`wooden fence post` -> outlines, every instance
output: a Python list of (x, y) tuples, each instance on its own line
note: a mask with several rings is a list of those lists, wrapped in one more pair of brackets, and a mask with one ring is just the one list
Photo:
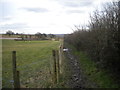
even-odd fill
[(57, 77), (56, 64), (56, 54), (54, 49), (52, 52), (53, 53), (54, 65), (53, 66), (54, 76), (53, 80), (54, 78), (54, 83), (58, 82), (57, 81)]
[(59, 82), (60, 69), (59, 58), (59, 52), (60, 51), (56, 50), (56, 55), (57, 67), (57, 82)]
[[(60, 68), (62, 67), (61, 64), (62, 66), (62, 61), (63, 57), (62, 52), (63, 48), (62, 47), (62, 43), (59, 48), (59, 62)], [(62, 69), (60, 69), (60, 75), (62, 73)]]
[(13, 65), (13, 76), (14, 84), (14, 88), (20, 88), (20, 84), (19, 75), (19, 71), (15, 70), (17, 69), (16, 64), (16, 51), (12, 51), (12, 55)]
[(17, 71), (17, 85), (19, 89), (20, 87), (20, 79), (19, 74), (20, 76), (19, 71)]

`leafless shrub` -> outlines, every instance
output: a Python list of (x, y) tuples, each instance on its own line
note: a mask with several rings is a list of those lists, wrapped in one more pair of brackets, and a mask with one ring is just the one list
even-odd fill
[[(111, 70), (115, 71), (118, 73), (120, 69), (120, 35), (120, 6), (118, 8), (118, 3), (114, 2), (110, 3), (109, 3), (103, 6), (103, 11), (99, 11), (97, 10), (93, 12), (94, 14), (90, 16), (91, 20), (89, 22), (89, 30), (83, 29), (78, 28), (80, 27), (76, 27), (77, 31), (76, 29), (72, 34), (68, 35), (65, 37), (65, 41), (73, 45), (77, 50), (86, 52), (90, 57), (93, 60), (97, 63), (99, 63), (99, 66), (102, 67), (107, 68), (111, 68)], [(119, 4), (120, 5), (120, 1)]]

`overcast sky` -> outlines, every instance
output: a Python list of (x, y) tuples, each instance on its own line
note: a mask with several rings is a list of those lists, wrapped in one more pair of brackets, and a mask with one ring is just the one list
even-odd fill
[(101, 4), (112, 1), (110, 0), (0, 0), (0, 33), (5, 33), (6, 31), (11, 30), (16, 33), (19, 32), (17, 33), (33, 34), (38, 32), (43, 33), (47, 33), (47, 34), (51, 33), (56, 34), (67, 34), (73, 32), (71, 28), (74, 28), (74, 25), (84, 25), (88, 24), (89, 16), (89, 14), (93, 12), (96, 9), (101, 7)]

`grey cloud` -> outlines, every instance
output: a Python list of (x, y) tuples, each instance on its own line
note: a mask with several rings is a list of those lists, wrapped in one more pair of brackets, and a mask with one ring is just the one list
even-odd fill
[(44, 12), (48, 12), (48, 9), (44, 8), (22, 8), (25, 10), (31, 12), (37, 12), (35, 13)]
[(60, 4), (64, 6), (71, 7), (82, 7), (89, 6), (93, 4), (93, 0), (58, 0), (59, 4)]
[(0, 2), (0, 21), (8, 20), (12, 19), (10, 17), (14, 15), (14, 10), (15, 12), (14, 5), (12, 3), (8, 2)]
[(73, 13), (71, 14), (76, 13), (84, 13), (84, 11), (82, 10), (69, 10), (65, 12), (69, 13)]
[(2, 25), (1, 24), (0, 29), (4, 30), (13, 29), (21, 29), (28, 28), (27, 24), (23, 23), (14, 23), (12, 24), (8, 24)]
[(79, 4), (70, 2), (66, 2), (68, 3), (64, 3), (65, 6), (72, 7), (79, 7)]
[(0, 21), (7, 21), (12, 19), (12, 17), (4, 16), (5, 17), (0, 17)]

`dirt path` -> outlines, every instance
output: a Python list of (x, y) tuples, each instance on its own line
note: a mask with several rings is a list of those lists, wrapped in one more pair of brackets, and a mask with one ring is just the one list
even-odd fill
[(92, 82), (91, 82), (86, 78), (88, 77), (84, 75), (80, 67), (80, 64), (75, 56), (74, 57), (71, 53), (72, 50), (69, 49), (69, 51), (65, 52), (65, 56), (67, 57), (68, 63), (66, 63), (70, 66), (67, 66), (71, 69), (69, 69), (71, 72), (70, 79), (67, 83), (70, 88), (79, 88), (83, 89), (88, 88), (97, 88), (98, 86)]

